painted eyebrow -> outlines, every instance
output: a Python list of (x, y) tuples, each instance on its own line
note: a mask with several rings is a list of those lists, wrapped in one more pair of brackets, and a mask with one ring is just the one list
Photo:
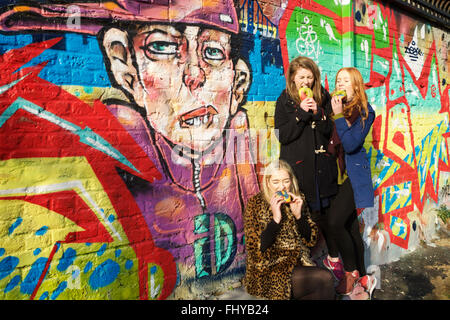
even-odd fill
[[(168, 32), (161, 29), (156, 28), (150, 31), (146, 32), (145, 33), (145, 34), (150, 35), (154, 33), (162, 33), (162, 34), (177, 38), (181, 37), (181, 34), (180, 36), (176, 36), (171, 34)], [(175, 30), (180, 33), (182, 33), (178, 30)]]

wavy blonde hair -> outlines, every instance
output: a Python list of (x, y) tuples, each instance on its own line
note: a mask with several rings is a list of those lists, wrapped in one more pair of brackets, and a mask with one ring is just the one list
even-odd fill
[(265, 199), (269, 202), (273, 195), (274, 194), (270, 191), (269, 182), (273, 174), (277, 170), (285, 170), (288, 174), (291, 180), (291, 187), (289, 191), (295, 195), (300, 195), (300, 191), (297, 179), (290, 165), (285, 161), (280, 159), (272, 161), (265, 169), (262, 181), (262, 189)]
[(290, 63), (286, 80), (286, 89), (288, 96), (298, 104), (300, 104), (300, 99), (298, 91), (301, 88), (297, 88), (295, 84), (294, 79), (297, 70), (301, 68), (310, 70), (314, 77), (314, 82), (312, 88), (313, 93), (313, 97), (319, 107), (321, 105), (322, 99), (321, 82), (320, 71), (316, 63), (311, 59), (307, 57), (302, 56), (298, 56), (290, 62)]
[(344, 104), (343, 109), (343, 114), (345, 118), (349, 118), (352, 114), (355, 109), (359, 111), (362, 120), (362, 124), (364, 127), (364, 122), (368, 116), (368, 99), (367, 95), (365, 91), (365, 86), (364, 81), (360, 72), (357, 68), (353, 67), (344, 67), (339, 70), (336, 75), (335, 88), (336, 86), (338, 74), (342, 71), (346, 71), (349, 73), (352, 86), (354, 91), (354, 95), (351, 101)]

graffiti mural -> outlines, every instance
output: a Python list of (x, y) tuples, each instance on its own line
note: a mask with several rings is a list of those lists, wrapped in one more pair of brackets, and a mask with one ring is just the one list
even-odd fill
[[(356, 66), (364, 76), (370, 103), (374, 106), (377, 116), (371, 134), (365, 142), (372, 168), (376, 199), (374, 208), (365, 210), (361, 214), (366, 243), (380, 241), (379, 248), (386, 243), (386, 235), (392, 244), (407, 250), (418, 239), (410, 239), (412, 233), (428, 224), (434, 226), (436, 219), (430, 219), (429, 204), (431, 200), (435, 205), (439, 202), (438, 193), (449, 171), (447, 138), (449, 133), (448, 112), (449, 103), (448, 68), (448, 33), (426, 23), (398, 12), (394, 9), (379, 2), (362, 0), (337, 2), (316, 0), (318, 1), (290, 1), (279, 26), (285, 69), (290, 59), (300, 54), (308, 56), (316, 61), (324, 74), (325, 84), (332, 91), (334, 87), (333, 80), (338, 69), (346, 64)], [(350, 53), (350, 61), (342, 58), (346, 53)], [(350, 38), (354, 39), (350, 43), (345, 40)]]
[[(2, 61), (5, 71), (2, 75), (2, 182), (1, 193), (3, 230), (2, 251), (2, 286), (4, 298), (52, 299), (61, 298), (122, 298), (165, 299), (178, 288), (181, 296), (193, 286), (242, 273), (244, 266), (242, 212), (248, 198), (258, 191), (255, 162), (251, 160), (247, 115), (242, 107), (251, 83), (250, 67), (241, 57), (237, 45), (239, 31), (236, 9), (231, 1), (208, 4), (192, 1), (188, 9), (182, 1), (168, 5), (150, 4), (136, 11), (137, 0), (100, 3), (86, 2), (73, 6), (49, 1), (41, 4), (9, 6), (2, 10), (1, 25), (5, 34), (1, 41), (16, 41), (17, 47), (4, 45)], [(27, 19), (30, 13), (39, 15), (38, 19)], [(37, 28), (44, 31), (41, 35), (31, 34)], [(49, 31), (67, 32), (57, 37)], [(178, 16), (172, 16), (168, 9), (178, 12)], [(105, 19), (113, 13), (117, 14), (114, 19)], [(83, 75), (92, 69), (94, 76)], [(19, 249), (26, 244), (26, 252)]]
[(399, 12), (388, 5), (373, 0), (237, 1), (145, 1), (141, 0), (43, 1), (10, 0), (0, 7), (0, 257), (0, 299), (157, 299), (202, 298), (243, 278), (245, 259), (242, 213), (248, 199), (259, 191), (259, 172), (280, 152), (273, 119), (276, 98), (285, 87), (284, 71), (292, 58), (303, 54), (317, 61), (326, 88), (333, 91), (336, 72), (343, 66), (355, 65), (364, 76), (369, 100), (378, 115), (365, 145), (372, 168), (376, 200), (373, 207), (360, 212), (361, 231), (369, 248), (368, 265), (388, 262), (435, 234), (437, 227), (434, 209), (442, 203), (442, 188), (447, 188), (450, 169), (448, 153), (449, 119), (448, 32)]

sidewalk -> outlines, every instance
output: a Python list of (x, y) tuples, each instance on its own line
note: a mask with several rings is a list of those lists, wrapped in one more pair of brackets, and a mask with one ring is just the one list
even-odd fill
[[(373, 300), (450, 300), (450, 234), (441, 232), (439, 239), (430, 244), (424, 244), (411, 253), (402, 257), (397, 261), (384, 265), (380, 265), (381, 279), (380, 289), (375, 290), (372, 297)], [(215, 297), (216, 300), (260, 300), (248, 294), (242, 286), (241, 286)]]

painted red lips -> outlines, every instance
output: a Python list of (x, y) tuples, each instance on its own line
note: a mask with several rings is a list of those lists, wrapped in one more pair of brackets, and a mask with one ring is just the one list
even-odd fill
[(213, 121), (213, 117), (218, 114), (217, 110), (213, 106), (209, 105), (210, 106), (204, 106), (188, 112), (180, 116), (180, 127), (185, 128), (198, 127), (205, 124), (208, 128)]

